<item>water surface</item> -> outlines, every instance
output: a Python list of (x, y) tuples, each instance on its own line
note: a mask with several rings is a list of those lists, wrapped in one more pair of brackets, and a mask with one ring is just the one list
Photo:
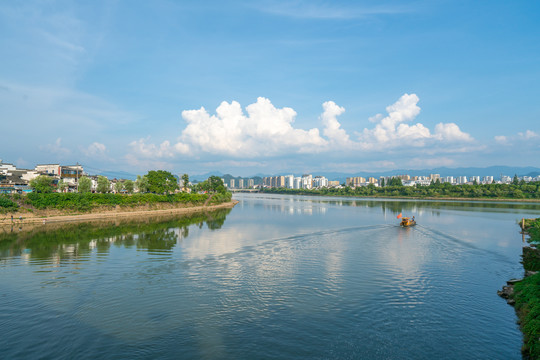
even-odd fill
[[(3, 358), (106, 359), (133, 358), (240, 359), (410, 359), (520, 359), (521, 337), (513, 309), (495, 294), (507, 279), (522, 275), (520, 260), (522, 241), (516, 221), (523, 217), (540, 217), (539, 204), (376, 200), (249, 194), (236, 194), (239, 204), (232, 210), (186, 217), (150, 219), (143, 222), (73, 224), (61, 227), (45, 226), (31, 231), (4, 229), (0, 239), (0, 342)], [(415, 215), (419, 225), (408, 229), (399, 228), (396, 214)]]

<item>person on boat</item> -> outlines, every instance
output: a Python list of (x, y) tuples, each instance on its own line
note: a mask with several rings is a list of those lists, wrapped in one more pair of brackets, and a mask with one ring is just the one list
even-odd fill
[(415, 221), (415, 217), (413, 215), (412, 220), (413, 221)]

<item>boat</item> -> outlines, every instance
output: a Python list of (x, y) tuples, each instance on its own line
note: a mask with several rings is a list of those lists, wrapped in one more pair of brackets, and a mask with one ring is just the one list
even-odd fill
[(416, 225), (416, 221), (414, 220), (414, 216), (412, 219), (408, 217), (402, 217), (402, 222), (401, 220), (400, 226), (404, 227), (408, 227)]

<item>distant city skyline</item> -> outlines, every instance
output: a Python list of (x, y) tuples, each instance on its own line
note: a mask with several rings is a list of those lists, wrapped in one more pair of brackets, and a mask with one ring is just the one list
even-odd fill
[(0, 109), (1, 127), (0, 158), (21, 168), (31, 168), (40, 163), (82, 164), (93, 172), (113, 171), (139, 174), (160, 168), (176, 173), (202, 174), (213, 170), (243, 176), (283, 173), (371, 173), (402, 169), (422, 169), (439, 167), (540, 166), (540, 73), (538, 69), (540, 25), (536, 19), (540, 3), (533, 1), (514, 3), (502, 1), (456, 2), (349, 1), (180, 2), (160, 0), (147, 3), (97, 1), (89, 3), (49, 0), (0, 3), (0, 43), (4, 56), (0, 56)]

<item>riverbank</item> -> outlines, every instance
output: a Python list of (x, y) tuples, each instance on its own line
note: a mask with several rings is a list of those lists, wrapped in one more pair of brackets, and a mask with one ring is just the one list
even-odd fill
[(167, 214), (187, 214), (229, 208), (233, 208), (238, 202), (236, 199), (231, 201), (214, 205), (191, 206), (183, 204), (158, 204), (128, 207), (117, 206), (113, 208), (109, 206), (100, 207), (96, 208), (89, 212), (76, 212), (65, 210), (48, 210), (20, 211), (8, 213), (0, 215), (0, 226), (8, 226), (22, 224), (54, 223), (61, 222), (86, 221), (115, 218), (122, 218), (152, 216)]
[(540, 254), (540, 249), (536, 248), (540, 241), (540, 218), (536, 219), (524, 219), (521, 224), (522, 231), (529, 235), (528, 241), (529, 245), (523, 248), (522, 262), (524, 269), (524, 278), (509, 281), (498, 294), (507, 300), (508, 304), (514, 306), (524, 338), (524, 343), (522, 349), (523, 357), (529, 359), (540, 359)]

